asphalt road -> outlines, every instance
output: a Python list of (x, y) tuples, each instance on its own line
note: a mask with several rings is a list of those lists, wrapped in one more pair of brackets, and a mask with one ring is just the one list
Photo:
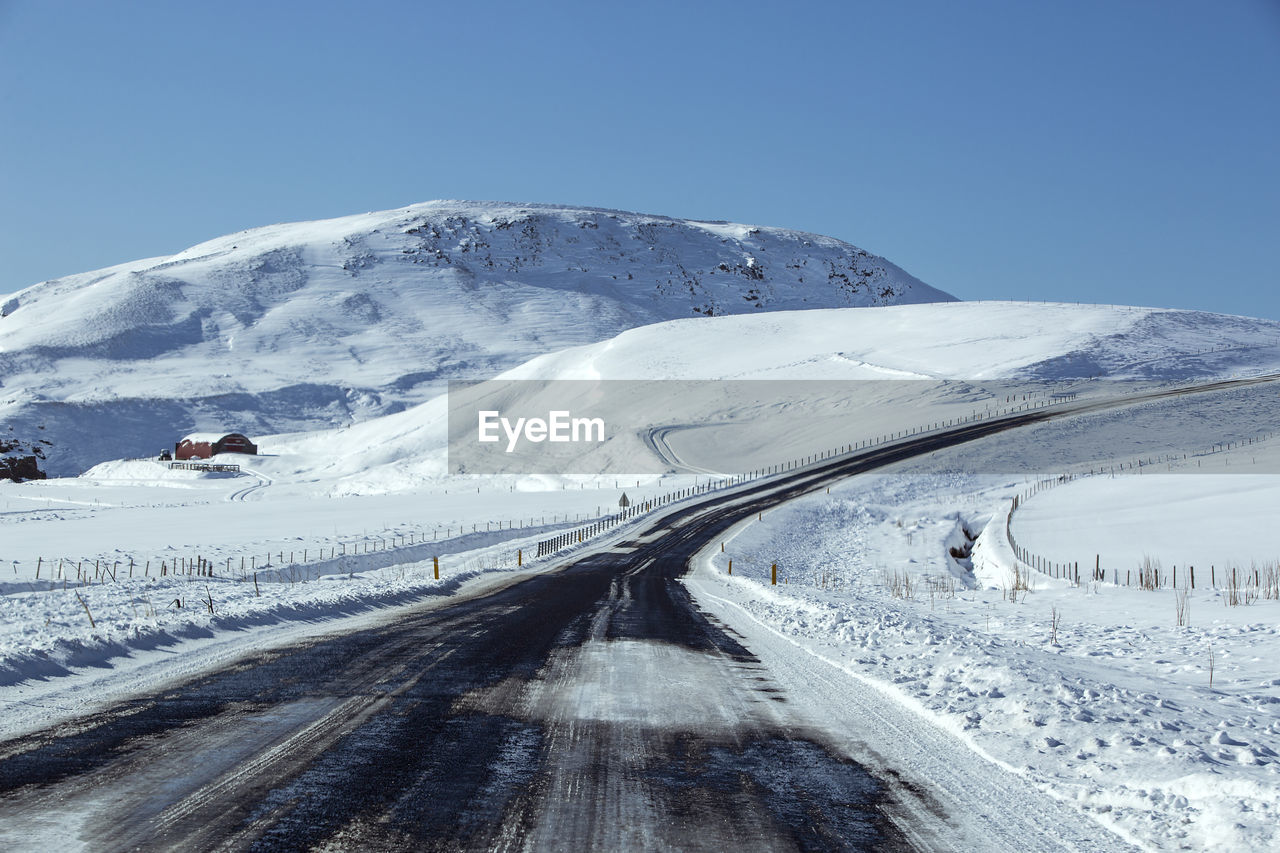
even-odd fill
[(159, 695), (130, 702), (58, 731), (37, 734), (0, 747), (0, 837), (7, 848), (84, 845), (95, 850), (164, 849), (714, 849), (730, 844), (751, 849), (857, 849), (895, 846), (901, 837), (879, 807), (885, 786), (789, 717), (785, 694), (732, 634), (702, 615), (676, 580), (692, 552), (742, 512), (720, 510), (646, 544), (599, 553), (483, 598), (423, 612), (390, 625), (261, 654)]
[(828, 463), (674, 510), (635, 529), (636, 540), (579, 557), (562, 568), (485, 596), (411, 613), (393, 624), (260, 653), (156, 695), (129, 701), (63, 727), (0, 744), (0, 846), (6, 849), (341, 850), (889, 849), (948, 846), (946, 809), (930, 798), (927, 782), (861, 766), (733, 632), (698, 608), (680, 580), (692, 555), (745, 516), (864, 470), (1054, 416), (1034, 410), (1003, 422), (983, 422)]

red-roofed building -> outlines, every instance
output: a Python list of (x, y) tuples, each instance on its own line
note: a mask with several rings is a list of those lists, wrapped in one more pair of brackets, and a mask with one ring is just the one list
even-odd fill
[(196, 433), (187, 436), (176, 444), (174, 456), (175, 460), (206, 459), (221, 453), (238, 453), (256, 455), (259, 449), (245, 436), (239, 433), (221, 434)]

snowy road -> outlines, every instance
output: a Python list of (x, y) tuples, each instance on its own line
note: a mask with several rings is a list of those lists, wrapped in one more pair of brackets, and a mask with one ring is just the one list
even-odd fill
[(681, 579), (695, 555), (741, 519), (838, 479), (971, 438), (1052, 416), (1042, 411), (906, 441), (674, 510), (613, 547), (584, 554), (558, 572), (537, 576), (495, 593), (415, 613), (395, 623), (250, 655), (234, 665), (58, 728), (0, 744), (0, 847), (17, 850), (234, 849), (851, 849), (1118, 850), (1126, 845), (1081, 812), (1047, 795), (857, 681), (747, 619), (712, 593), (700, 608)]
[(338, 846), (371, 849), (539, 848), (717, 847), (726, 842), (773, 847), (861, 845), (897, 837), (878, 808), (884, 788), (817, 735), (797, 725), (786, 696), (743, 647), (696, 612), (670, 578), (680, 561), (655, 562), (654, 549), (592, 557), (557, 575), (533, 580), (496, 595), (369, 631), (284, 650), (96, 717), (70, 731), (20, 741), (4, 751), (0, 841), (7, 848), (91, 849)]
[[(864, 717), (865, 706), (829, 700), (860, 686), (818, 671), (781, 645), (768, 651), (769, 667), (735, 635), (697, 608), (676, 578), (707, 538), (743, 511), (739, 508), (668, 519), (669, 532), (653, 543), (585, 557), (558, 574), (538, 577), (496, 594), (409, 618), (390, 626), (278, 650), (62, 729), (6, 745), (1, 761), (0, 842), (7, 849), (211, 849), (347, 848), (402, 849), (858, 849), (870, 846), (984, 847), (1116, 849), (1094, 824), (950, 743), (940, 734), (886, 729), (886, 717)], [(932, 780), (884, 767), (870, 773), (855, 757), (873, 756), (887, 733), (889, 755), (906, 749), (971, 781), (960, 790), (978, 797), (980, 820), (949, 786), (938, 799)]]

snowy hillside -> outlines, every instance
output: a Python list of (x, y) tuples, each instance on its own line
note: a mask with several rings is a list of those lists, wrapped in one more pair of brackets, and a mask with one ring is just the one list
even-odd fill
[(38, 284), (7, 299), (0, 308), (0, 421), (26, 432), (43, 423), (54, 443), (49, 462), (54, 473), (74, 473), (104, 459), (154, 453), (188, 431), (234, 429), (256, 434), (342, 425), (423, 402), (438, 393), (449, 377), (488, 377), (539, 354), (605, 339), (629, 328), (677, 318), (805, 308), (879, 305), (953, 300), (885, 260), (838, 240), (783, 229), (686, 220), (589, 208), (441, 201), (386, 212), (253, 229), (213, 240), (169, 257), (146, 260)]
[[(511, 379), (686, 379), (881, 380), (926, 379), (1066, 381), (1101, 376), (1119, 379), (1199, 379), (1280, 370), (1280, 323), (1199, 312), (1088, 305), (995, 302), (776, 312), (767, 315), (676, 320), (627, 331), (610, 340), (541, 356), (502, 375)], [(262, 461), (271, 474), (285, 480), (335, 480), (337, 494), (410, 490), (444, 475), (447, 405), (441, 398), (407, 411), (361, 423), (343, 431), (265, 438), (263, 450), (279, 457)], [(738, 427), (760, 415), (725, 408), (709, 418), (697, 400), (672, 400), (663, 388), (662, 399), (634, 401), (632, 428), (699, 423), (699, 430), (685, 430), (679, 442), (694, 455), (685, 461), (727, 471), (824, 450), (832, 443), (821, 398), (803, 401), (808, 427), (763, 430), (768, 443), (752, 449)], [(877, 400), (876, 415), (861, 418), (868, 435), (916, 426), (928, 417), (913, 399), (919, 388), (885, 382), (886, 399)], [(651, 455), (636, 431), (610, 442), (609, 452), (642, 460), (632, 471), (650, 470)], [(725, 441), (721, 423), (734, 425), (733, 441)], [(967, 398), (953, 403), (967, 415), (971, 404)], [(731, 448), (735, 465), (718, 455)]]

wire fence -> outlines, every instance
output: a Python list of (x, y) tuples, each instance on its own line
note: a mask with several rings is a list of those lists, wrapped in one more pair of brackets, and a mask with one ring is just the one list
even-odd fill
[(1218, 443), (1199, 453), (1164, 454), (1129, 460), (1038, 480), (1013, 497), (1011, 507), (1006, 517), (1005, 534), (1016, 558), (1024, 566), (1052, 578), (1066, 580), (1078, 586), (1090, 581), (1146, 590), (1207, 588), (1226, 591), (1231, 603), (1249, 603), (1259, 598), (1280, 599), (1280, 561), (1252, 562), (1248, 568), (1233, 564), (1202, 566), (1197, 579), (1196, 566), (1186, 563), (1180, 571), (1176, 564), (1166, 570), (1159, 558), (1145, 557), (1136, 566), (1103, 565), (1102, 554), (1096, 554), (1092, 565), (1057, 559), (1031, 550), (1020, 544), (1013, 530), (1014, 515), (1030, 498), (1045, 492), (1086, 478), (1121, 473), (1140, 474), (1143, 470), (1163, 466), (1172, 469), (1173, 463), (1256, 445), (1275, 438), (1275, 432), (1238, 441)]

